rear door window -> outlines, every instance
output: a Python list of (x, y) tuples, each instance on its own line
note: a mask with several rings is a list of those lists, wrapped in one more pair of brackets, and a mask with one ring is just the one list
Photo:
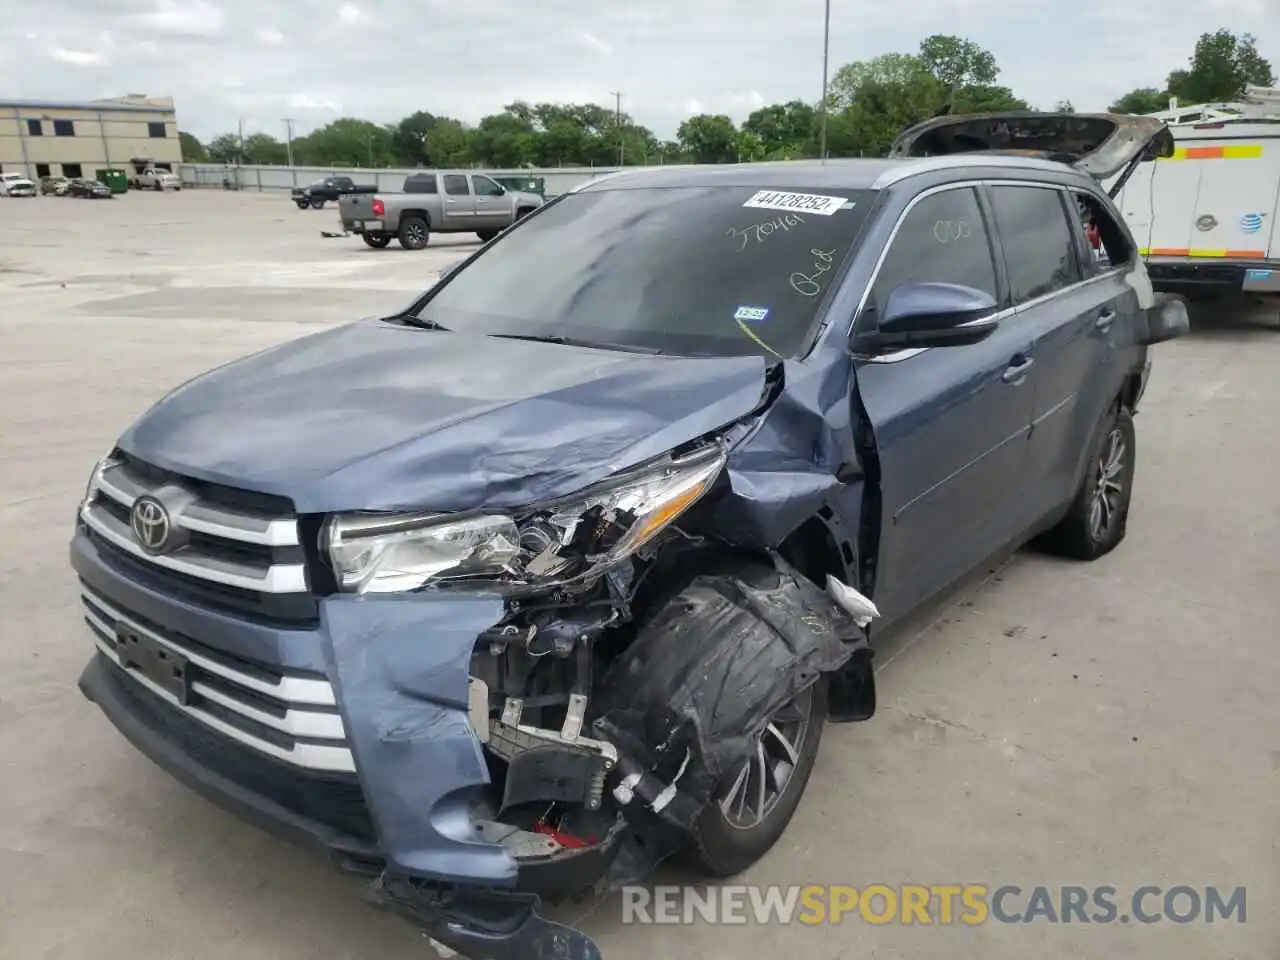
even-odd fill
[(1048, 187), (999, 185), (989, 187), (995, 220), (1003, 246), (1013, 303), (1019, 304), (1050, 294), (1082, 279), (1082, 270), (1065, 204), (1066, 191)]
[(911, 208), (901, 222), (887, 252), (874, 285), (871, 303), (878, 313), (882, 313), (889, 296), (898, 286), (916, 282), (941, 282), (966, 285), (998, 298), (996, 273), (991, 242), (975, 190), (971, 188), (954, 188), (924, 197)]

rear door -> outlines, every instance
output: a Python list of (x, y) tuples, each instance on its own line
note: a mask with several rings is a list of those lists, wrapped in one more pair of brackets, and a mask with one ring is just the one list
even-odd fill
[(476, 211), (475, 198), (471, 188), (471, 176), (464, 174), (443, 174), (441, 179), (444, 190), (443, 217), (443, 229), (455, 231), (470, 231), (475, 229)]
[[(972, 568), (975, 562), (1017, 536), (1027, 524), (1023, 512), (1034, 389), (1033, 332), (1017, 323), (1009, 309), (996, 333), (975, 345), (905, 351), (859, 360), (856, 371), (857, 394), (875, 433), (883, 498), (875, 599), (887, 622), (911, 609)], [(1002, 302), (1006, 297), (989, 218), (973, 186), (952, 186), (930, 191), (917, 198), (900, 219), (857, 323), (871, 331), (891, 291), (901, 284), (918, 281), (959, 283), (986, 291)]]
[(476, 207), (476, 229), (501, 229), (512, 224), (514, 217), (514, 211), (510, 195), (491, 178), (483, 175), (471, 175)]
[(1099, 266), (1090, 247), (1087, 253), (1079, 199), (1061, 186), (1029, 183), (994, 183), (986, 187), (1001, 240), (1016, 323), (1034, 339), (1031, 354), (1035, 362), (1034, 405), (1028, 462), (1027, 508), (1033, 521), (1071, 500), (1077, 484), (1077, 469), (1098, 420), (1113, 398), (1123, 376), (1119, 370), (1117, 338), (1126, 332), (1131, 342), (1137, 294), (1123, 282), (1123, 266)]

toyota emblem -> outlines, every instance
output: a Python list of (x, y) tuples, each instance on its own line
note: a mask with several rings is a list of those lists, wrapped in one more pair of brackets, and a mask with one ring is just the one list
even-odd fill
[(131, 527), (135, 539), (142, 548), (150, 553), (160, 553), (169, 541), (171, 525), (169, 514), (163, 505), (154, 497), (144, 496), (135, 500), (131, 512)]

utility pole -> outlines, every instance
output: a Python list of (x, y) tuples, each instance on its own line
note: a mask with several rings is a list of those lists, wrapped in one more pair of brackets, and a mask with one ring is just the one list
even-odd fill
[(820, 134), (820, 158), (823, 163), (827, 157), (828, 93), (829, 48), (831, 0), (825, 0), (823, 43), (822, 74), (822, 88)]
[(624, 138), (622, 127), (622, 120), (621, 103), (623, 95), (620, 91), (611, 93), (615, 98), (615, 124), (618, 140), (618, 167), (624, 166), (625, 154)]
[(237, 165), (242, 165), (244, 161), (244, 122), (242, 118), (238, 120), (238, 131), (239, 153), (237, 160)]
[(293, 125), (295, 121), (293, 118), (283, 118), (282, 122), (286, 125), (287, 163), (291, 168), (294, 164), (292, 148), (293, 130)]

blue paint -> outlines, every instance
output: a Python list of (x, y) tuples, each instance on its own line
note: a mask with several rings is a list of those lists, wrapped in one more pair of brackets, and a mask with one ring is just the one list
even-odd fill
[(1253, 234), (1259, 232), (1263, 226), (1263, 215), (1256, 213), (1248, 213), (1241, 217), (1240, 222), (1240, 227), (1243, 232), (1247, 234)]

